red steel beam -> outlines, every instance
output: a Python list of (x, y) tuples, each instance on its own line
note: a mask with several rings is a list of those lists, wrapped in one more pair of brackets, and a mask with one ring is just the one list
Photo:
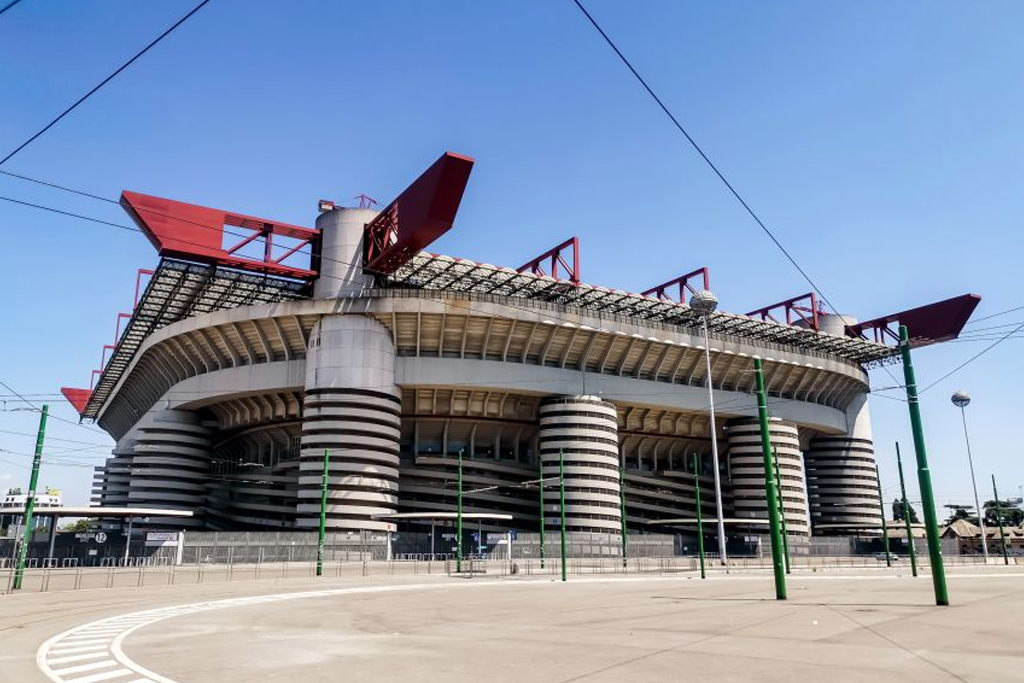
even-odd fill
[[(792, 326), (798, 321), (803, 322), (808, 328), (819, 331), (819, 309), (816, 294), (812, 292), (807, 294), (796, 297), (747, 313), (747, 317), (759, 317), (763, 320), (781, 323)], [(785, 314), (784, 321), (776, 318), (773, 312), (778, 313), (781, 309)]]
[(981, 296), (974, 294), (964, 294), (959, 296), (863, 322), (846, 326), (847, 336), (866, 339), (880, 343), (899, 342), (898, 329), (899, 325), (907, 325), (911, 346), (918, 347), (955, 339), (960, 333), (981, 300)]
[(91, 389), (72, 388), (68, 387), (61, 387), (61, 393), (75, 409), (80, 415), (84, 413), (88, 401), (92, 393)]
[(142, 278), (145, 276), (152, 276), (155, 271), (149, 269), (139, 268), (137, 272), (136, 278), (135, 293), (133, 303), (133, 311), (137, 308), (141, 291)]
[[(578, 237), (574, 236), (569, 239), (517, 268), (517, 272), (528, 271), (535, 275), (549, 276), (556, 280), (567, 279), (574, 284), (579, 284), (581, 280), (580, 255)], [(572, 248), (571, 265), (566, 259), (562, 252)], [(559, 265), (568, 273), (568, 278), (559, 278)], [(545, 271), (545, 264), (547, 260), (548, 271)]]
[(416, 254), (451, 229), (474, 163), (472, 158), (450, 152), (446, 152), (395, 199), (391, 202), (366, 226), (364, 236), (364, 271), (383, 274), (393, 273)]
[[(315, 278), (318, 272), (310, 267), (298, 267), (281, 263), (302, 247), (309, 245), (312, 253), (317, 251), (320, 234), (317, 230), (275, 221), (123, 190), (121, 197), (122, 206), (162, 256), (166, 256), (304, 280)], [(279, 258), (272, 256), (274, 235), (298, 240), (298, 245)], [(252, 258), (235, 252), (258, 238), (264, 243), (263, 258)], [(247, 235), (226, 230), (227, 225), (253, 232)], [(225, 249), (226, 237), (235, 244)]]
[[(691, 295), (698, 291), (689, 281), (701, 276), (703, 290), (710, 290), (709, 277), (709, 271), (708, 267), (703, 267), (640, 293), (644, 296), (653, 296), (659, 299), (685, 303), (687, 290)], [(668, 290), (678, 285), (678, 297), (673, 299)]]

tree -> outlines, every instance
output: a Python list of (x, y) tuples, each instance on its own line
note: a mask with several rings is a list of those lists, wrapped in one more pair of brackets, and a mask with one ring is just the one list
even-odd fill
[(951, 511), (949, 517), (945, 520), (944, 525), (949, 525), (958, 520), (964, 520), (976, 525), (978, 524), (978, 519), (974, 512), (974, 507), (969, 505), (947, 504), (943, 506)]
[[(1024, 520), (1024, 510), (1012, 504), (1006, 500), (999, 500), (999, 516), (1002, 520), (1003, 526), (1019, 526)], [(994, 527), (998, 525), (997, 517), (996, 500), (988, 500), (983, 505), (984, 514), (986, 523)]]
[[(905, 519), (907, 515), (905, 514), (903, 502), (901, 498), (893, 499), (892, 510), (893, 519), (897, 521), (901, 521)], [(907, 511), (911, 523), (916, 524), (920, 523), (918, 516), (912, 505), (908, 502), (907, 506)]]
[(60, 531), (79, 533), (83, 533), (89, 531), (90, 525), (96, 521), (92, 519), (84, 518), (76, 521), (70, 524), (65, 525), (59, 528)]

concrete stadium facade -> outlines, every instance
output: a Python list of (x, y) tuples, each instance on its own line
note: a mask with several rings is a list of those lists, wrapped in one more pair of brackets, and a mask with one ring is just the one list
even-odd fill
[[(560, 456), (564, 460), (567, 522), (570, 531), (620, 534), (623, 502), (630, 532), (667, 531), (657, 520), (695, 516), (694, 459), (699, 470), (704, 517), (716, 517), (709, 436), (714, 429), (722, 449), (723, 507), (737, 534), (765, 528), (740, 522), (766, 516), (751, 358), (763, 358), (789, 532), (800, 534), (878, 527), (879, 505), (867, 401), (868, 379), (863, 363), (803, 342), (831, 333), (795, 330), (770, 321), (757, 324), (794, 332), (791, 342), (710, 328), (710, 357), (717, 421), (709, 419), (704, 339), (698, 324), (663, 322), (631, 311), (518, 295), (501, 287), (562, 285), (547, 277), (421, 253), (388, 280), (363, 271), (364, 227), (378, 215), (372, 210), (334, 208), (320, 214), (322, 262), (310, 294), (266, 302), (250, 301), (205, 312), (185, 311), (169, 324), (149, 330), (95, 409), (95, 421), (118, 441), (111, 458), (96, 472), (94, 498), (100, 504), (186, 509), (196, 514), (189, 520), (151, 518), (147, 525), (212, 529), (311, 529), (318, 525), (324, 453), (330, 452), (327, 521), (329, 530), (393, 530), (389, 514), (454, 512), (457, 461), (463, 455), (466, 490), (486, 489), (465, 498), (465, 512), (501, 512), (514, 518), (500, 527), (536, 530), (542, 517), (536, 478), (556, 479)], [(164, 259), (146, 295), (171, 282), (180, 290), (214, 281), (196, 265)], [(546, 525), (558, 527), (558, 487), (548, 483), (543, 494)], [(668, 305), (629, 294), (643, 306)], [(672, 309), (687, 314), (685, 302)]]

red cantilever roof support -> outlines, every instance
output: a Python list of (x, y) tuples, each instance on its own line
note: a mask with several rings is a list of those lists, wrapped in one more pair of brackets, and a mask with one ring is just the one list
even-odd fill
[(781, 308), (785, 314), (785, 324), (792, 326), (798, 321), (802, 322), (806, 327), (819, 331), (819, 309), (816, 294), (812, 292), (807, 294), (780, 302), (745, 314), (750, 317), (758, 317), (763, 321), (784, 322), (773, 316), (773, 312), (778, 313)]
[(81, 416), (84, 412), (88, 401), (92, 393), (92, 389), (82, 389), (78, 388), (62, 387), (61, 392), (63, 395), (72, 405)]
[(846, 334), (851, 337), (868, 339), (867, 332), (872, 332), (872, 340), (878, 343), (899, 342), (898, 325), (907, 325), (911, 347), (918, 347), (957, 338), (982, 298), (974, 294), (966, 294), (956, 297), (885, 316), (868, 321), (846, 326)]
[[(307, 245), (311, 247), (310, 263), (313, 253), (318, 252), (320, 234), (318, 230), (137, 193), (124, 191), (121, 196), (121, 204), (161, 255), (303, 280), (311, 280), (317, 276), (317, 271), (309, 267), (286, 265), (281, 263)], [(297, 244), (277, 259), (272, 256), (274, 235), (296, 240)], [(264, 240), (263, 258), (251, 257), (238, 252), (256, 239)], [(231, 226), (252, 232), (248, 234), (228, 230), (224, 226)], [(226, 238), (235, 238), (233, 247), (225, 248)]]
[(395, 199), (386, 206), (364, 229), (364, 270), (371, 273), (391, 274), (427, 246), (451, 229), (474, 163), (473, 159), (447, 151)]
[[(709, 268), (703, 267), (666, 282), (662, 284), (642, 292), (641, 296), (653, 296), (661, 300), (677, 301), (679, 303), (685, 303), (686, 299), (686, 293), (688, 290), (692, 296), (697, 290), (689, 281), (700, 276), (702, 279), (702, 290), (710, 290), (709, 277)], [(669, 289), (678, 285), (678, 298), (674, 299), (669, 293)]]
[(137, 272), (134, 298), (133, 303), (133, 311), (137, 308), (141, 291), (142, 278), (145, 276), (152, 276), (155, 272), (149, 269), (139, 268)]
[[(567, 279), (574, 284), (579, 284), (581, 280), (580, 255), (578, 237), (574, 236), (564, 242), (533, 259), (516, 269), (519, 272), (528, 271), (535, 275), (548, 276), (556, 280)], [(572, 261), (571, 266), (562, 253), (571, 247), (572, 251)], [(559, 278), (559, 264), (568, 272), (569, 278)], [(549, 272), (545, 272), (544, 265), (549, 259), (548, 268)]]
[(115, 345), (119, 342), (121, 334), (121, 321), (124, 319), (130, 320), (132, 318), (132, 314), (122, 312), (117, 314), (117, 318), (115, 332), (114, 343)]

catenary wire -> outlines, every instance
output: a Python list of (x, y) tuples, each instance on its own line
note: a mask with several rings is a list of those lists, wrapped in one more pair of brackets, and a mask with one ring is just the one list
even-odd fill
[(22, 1), (23, 0), (12, 0), (0, 9), (0, 15), (2, 15), (9, 10)]
[(1018, 332), (1024, 329), (1024, 321), (1022, 323), (956, 367), (922, 389), (920, 393), (924, 393), (946, 379), (973, 362)]
[[(661, 99), (584, 6), (580, 0), (571, 0), (601, 36), (672, 123), (750, 216), (825, 303), (836, 315), (840, 315), (838, 310), (809, 275), (790, 253), (761, 218), (752, 208)], [(899, 382), (887, 366), (882, 367), (895, 382)]]
[(118, 68), (48, 123), (0, 160), (0, 167), (41, 136), (127, 68), (206, 5), (211, 0), (203, 0), (190, 11)]

